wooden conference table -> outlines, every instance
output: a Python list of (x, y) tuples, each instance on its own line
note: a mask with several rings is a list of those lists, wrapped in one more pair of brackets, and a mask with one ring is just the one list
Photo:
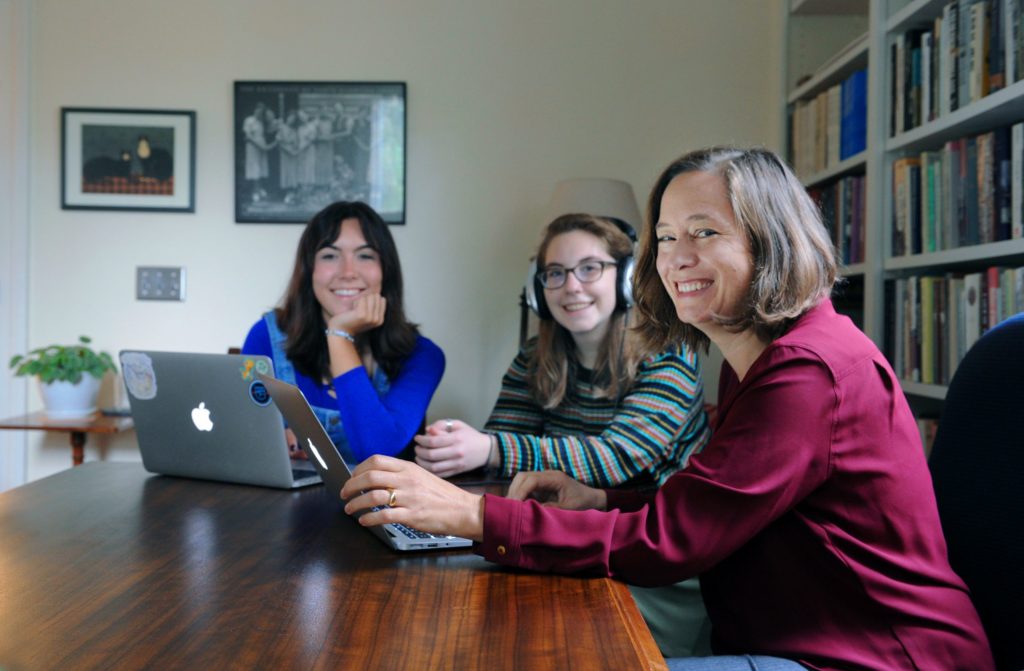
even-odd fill
[(139, 464), (91, 462), (0, 494), (0, 669), (210, 669), (214, 668), (357, 669), (658, 669), (665, 665), (626, 587), (617, 581), (539, 575), (500, 568), (467, 551), (402, 554), (392, 552), (343, 513), (334, 494), (319, 486), (292, 492), (149, 475)]

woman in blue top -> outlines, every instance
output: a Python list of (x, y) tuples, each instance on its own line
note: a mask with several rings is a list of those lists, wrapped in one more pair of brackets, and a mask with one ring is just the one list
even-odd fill
[[(345, 460), (354, 464), (374, 454), (399, 455), (423, 423), (426, 410), (443, 374), (445, 362), (441, 349), (420, 334), (416, 325), (408, 321), (403, 308), (403, 284), (397, 250), (387, 225), (372, 208), (361, 202), (338, 201), (314, 215), (300, 238), (293, 272), (281, 306), (265, 315), (250, 328), (242, 352), (272, 357), (275, 377), (299, 386)], [(288, 436), (292, 457), (304, 456), (290, 431)]]

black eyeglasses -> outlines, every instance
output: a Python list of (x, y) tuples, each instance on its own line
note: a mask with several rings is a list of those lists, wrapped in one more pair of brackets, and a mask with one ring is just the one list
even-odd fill
[(558, 266), (550, 267), (536, 274), (543, 287), (549, 289), (557, 289), (565, 285), (570, 272), (582, 283), (594, 283), (602, 277), (604, 269), (609, 266), (613, 267), (619, 265), (615, 262), (589, 260), (583, 262), (572, 268), (565, 268)]

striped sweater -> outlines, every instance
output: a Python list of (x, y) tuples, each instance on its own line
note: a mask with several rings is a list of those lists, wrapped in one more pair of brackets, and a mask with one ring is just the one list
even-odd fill
[(501, 392), (484, 430), (496, 435), (500, 461), (499, 474), (509, 477), (520, 471), (561, 470), (585, 484), (604, 487), (623, 485), (660, 485), (672, 474), (684, 468), (691, 454), (700, 451), (710, 438), (710, 427), (703, 405), (703, 390), (700, 365), (696, 355), (681, 346), (649, 357), (640, 364), (635, 382), (628, 394), (618, 404), (612, 399), (597, 397), (586, 370), (581, 370), (576, 383), (558, 407), (547, 411), (532, 399), (527, 378), (527, 367), (535, 342), (533, 338), (514, 359), (503, 379)]

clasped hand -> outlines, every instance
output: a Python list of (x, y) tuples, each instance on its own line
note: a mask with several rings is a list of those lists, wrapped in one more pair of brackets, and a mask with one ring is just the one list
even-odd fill
[(361, 294), (355, 299), (350, 310), (332, 315), (327, 324), (327, 328), (341, 330), (353, 336), (375, 329), (383, 324), (387, 306), (387, 300), (381, 294)]
[(423, 434), (414, 437), (416, 444), (416, 463), (428, 471), (442, 477), (448, 477), (487, 465), (491, 447), (491, 437), (458, 420), (439, 420), (428, 426)]

